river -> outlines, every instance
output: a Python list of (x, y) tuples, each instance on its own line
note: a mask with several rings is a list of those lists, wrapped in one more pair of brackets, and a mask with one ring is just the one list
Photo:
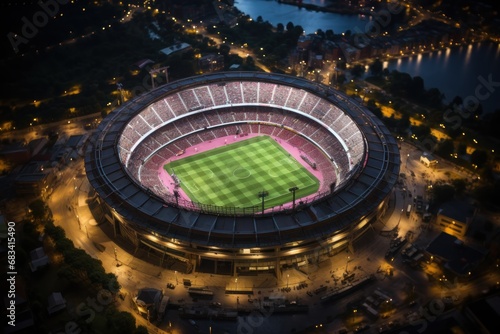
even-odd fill
[[(281, 22), (285, 27), (289, 21), (294, 24), (302, 26), (306, 34), (313, 33), (319, 29), (326, 30), (331, 29), (336, 33), (344, 32), (347, 30), (356, 31), (360, 30), (365, 32), (365, 27), (370, 18), (359, 15), (352, 15), (308, 10), (292, 5), (279, 3), (275, 0), (235, 0), (235, 7), (246, 14), (255, 19), (259, 16), (270, 23), (275, 26)], [(303, 0), (304, 4), (308, 3), (320, 6), (325, 5), (329, 1), (321, 0)]]
[[(500, 109), (500, 45), (488, 42), (484, 42), (428, 53), (384, 62), (384, 66), (391, 70), (409, 73), (413, 76), (421, 76), (424, 80), (426, 90), (436, 86), (445, 96), (445, 101), (450, 101), (457, 95), (463, 98), (474, 96), (481, 101), (485, 113)], [(493, 81), (492, 87), (487, 87), (483, 82)]]
[[(473, 45), (457, 47), (425, 54), (384, 62), (384, 66), (391, 70), (395, 69), (399, 71), (406, 72), (413, 76), (421, 76), (424, 80), (426, 89), (435, 87), (445, 94), (445, 102), (452, 100), (457, 95), (463, 98), (470, 97), (477, 97), (483, 105), (484, 114), (500, 108), (500, 45), (486, 42)], [(365, 31), (365, 27), (370, 19), (359, 15), (351, 15), (323, 12), (304, 10), (292, 5), (282, 4), (274, 0), (236, 0), (235, 5), (239, 10), (247, 14), (255, 20), (260, 15), (264, 21), (268, 21), (275, 26), (279, 23), (285, 25), (289, 22), (302, 26), (306, 33), (312, 33), (318, 29), (326, 30), (331, 29), (336, 33), (348, 31)], [(318, 5), (325, 5), (329, 0), (304, 0), (304, 3), (310, 3)]]

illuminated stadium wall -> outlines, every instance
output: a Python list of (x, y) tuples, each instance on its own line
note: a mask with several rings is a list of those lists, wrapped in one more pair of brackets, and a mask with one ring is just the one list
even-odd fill
[[(213, 266), (216, 272), (220, 262), (233, 273), (255, 270), (273, 271), (278, 275), (283, 265), (301, 265), (342, 249), (368, 229), (373, 222), (384, 213), (390, 194), (398, 176), (400, 163), (397, 143), (382, 123), (366, 109), (343, 94), (328, 87), (299, 78), (282, 75), (251, 72), (229, 72), (205, 75), (176, 81), (140, 96), (110, 113), (101, 123), (87, 147), (85, 164), (88, 178), (95, 191), (94, 211), (98, 217), (112, 223), (115, 233), (125, 237), (138, 247), (146, 247), (184, 263), (187, 271)], [(278, 138), (311, 154), (325, 178), (318, 193), (295, 207), (273, 208), (263, 213), (232, 208), (210, 206), (181, 199), (161, 184), (157, 172), (165, 161), (192, 146), (234, 133), (260, 133)]]

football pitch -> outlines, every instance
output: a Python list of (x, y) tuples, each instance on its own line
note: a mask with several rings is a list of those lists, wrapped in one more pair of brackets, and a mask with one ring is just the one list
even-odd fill
[(290, 187), (299, 187), (296, 191), (296, 199), (315, 193), (319, 188), (319, 181), (293, 157), (273, 139), (267, 136), (258, 136), (230, 144), (168, 163), (164, 167), (169, 174), (175, 173), (180, 181), (180, 186), (189, 197), (191, 201), (210, 205), (243, 208), (255, 207), (260, 208), (262, 201), (259, 192), (267, 192), (268, 194), (265, 198), (265, 209), (293, 201)]

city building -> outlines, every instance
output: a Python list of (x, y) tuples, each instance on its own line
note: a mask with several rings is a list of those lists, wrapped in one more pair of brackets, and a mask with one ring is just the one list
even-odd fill
[(435, 224), (437, 228), (449, 234), (459, 237), (464, 237), (470, 225), (474, 220), (477, 210), (473, 205), (461, 200), (451, 200), (444, 203), (438, 208)]
[(39, 268), (43, 268), (49, 264), (49, 259), (47, 255), (44, 251), (43, 247), (38, 247), (30, 252), (30, 260), (29, 265), (32, 272), (36, 272)]
[(138, 312), (144, 316), (150, 317), (154, 317), (159, 310), (160, 304), (162, 300), (162, 291), (157, 289), (151, 288), (145, 288), (139, 290), (136, 297), (134, 299)]
[(160, 50), (160, 52), (166, 55), (167, 56), (169, 56), (176, 53), (182, 53), (192, 50), (192, 46), (190, 44), (182, 42), (180, 42), (173, 45), (167, 47)]
[(432, 154), (425, 152), (421, 155), (420, 160), (420, 162), (424, 164), (427, 167), (431, 167), (435, 166), (438, 162), (438, 161)]
[(49, 295), (47, 305), (47, 311), (49, 315), (49, 316), (58, 312), (62, 310), (66, 309), (67, 305), (66, 304), (66, 300), (65, 300), (60, 292), (54, 292)]
[(210, 54), (203, 56), (198, 59), (198, 65), (199, 69), (203, 72), (210, 72), (219, 71), (223, 69), (225, 65), (224, 56), (220, 54)]
[(476, 273), (477, 266), (486, 258), (486, 251), (477, 249), (465, 244), (454, 236), (443, 232), (441, 232), (428, 246), (425, 250), (428, 258), (437, 263), (448, 273), (455, 277), (462, 278), (466, 278)]
[(53, 173), (51, 168), (44, 168), (45, 163), (41, 162), (31, 162), (23, 167), (22, 169), (16, 177), (14, 181), (16, 194), (27, 196), (46, 196), (49, 191), (49, 186), (55, 179), (55, 174)]

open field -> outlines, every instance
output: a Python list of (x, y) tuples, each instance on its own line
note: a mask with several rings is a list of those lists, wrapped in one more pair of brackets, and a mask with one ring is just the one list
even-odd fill
[(258, 136), (246, 140), (230, 144), (178, 160), (173, 161), (164, 166), (169, 174), (175, 173), (181, 183), (181, 187), (192, 201), (210, 205), (245, 208), (254, 206), (260, 208), (262, 200), (259, 196), (259, 192), (265, 191), (269, 194), (265, 197), (265, 207), (269, 208), (292, 201), (291, 187), (298, 187), (296, 194), (296, 200), (311, 194), (319, 190), (319, 181), (273, 139), (267, 136)]

